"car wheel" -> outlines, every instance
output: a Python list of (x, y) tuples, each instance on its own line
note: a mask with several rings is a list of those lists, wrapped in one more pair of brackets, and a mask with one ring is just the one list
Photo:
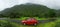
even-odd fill
[(26, 25), (25, 22), (24, 25)]
[(36, 23), (33, 25), (38, 25)]

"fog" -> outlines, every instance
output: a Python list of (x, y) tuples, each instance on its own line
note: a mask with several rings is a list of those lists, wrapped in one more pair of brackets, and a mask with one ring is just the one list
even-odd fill
[(15, 5), (23, 4), (26, 3), (30, 3), (41, 4), (51, 8), (58, 9), (60, 9), (60, 0), (0, 0), (0, 11), (4, 10), (5, 8), (9, 8), (14, 6)]

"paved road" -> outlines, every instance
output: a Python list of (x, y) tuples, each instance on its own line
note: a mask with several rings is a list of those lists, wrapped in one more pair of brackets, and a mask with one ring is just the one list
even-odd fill
[[(54, 21), (56, 20), (38, 20), (39, 23), (45, 23)], [(18, 23), (20, 24), (21, 22), (21, 20), (14, 20), (16, 19), (12, 20), (14, 19), (8, 21)]]
[[(10, 22), (21, 23), (21, 20), (11, 19), (4, 18), (0, 18), (0, 20), (6, 20)], [(54, 21), (56, 20), (38, 20), (39, 23), (44, 23)]]
[(6, 20), (8, 18), (0, 18), (0, 20)]

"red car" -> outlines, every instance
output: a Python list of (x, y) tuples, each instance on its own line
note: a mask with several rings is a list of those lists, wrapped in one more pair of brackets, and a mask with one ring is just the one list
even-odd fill
[(30, 25), (35, 25), (39, 22), (37, 20), (33, 18), (30, 18), (26, 20), (22, 20), (22, 24), (27, 25), (25, 24)]

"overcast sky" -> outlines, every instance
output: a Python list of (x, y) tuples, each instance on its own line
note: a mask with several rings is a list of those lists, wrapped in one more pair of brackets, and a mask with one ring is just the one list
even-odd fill
[(51, 8), (54, 8), (59, 9), (60, 7), (60, 0), (0, 0), (0, 11), (4, 10), (5, 8), (14, 7), (12, 6), (22, 4), (26, 3), (30, 3), (41, 4), (45, 5)]

